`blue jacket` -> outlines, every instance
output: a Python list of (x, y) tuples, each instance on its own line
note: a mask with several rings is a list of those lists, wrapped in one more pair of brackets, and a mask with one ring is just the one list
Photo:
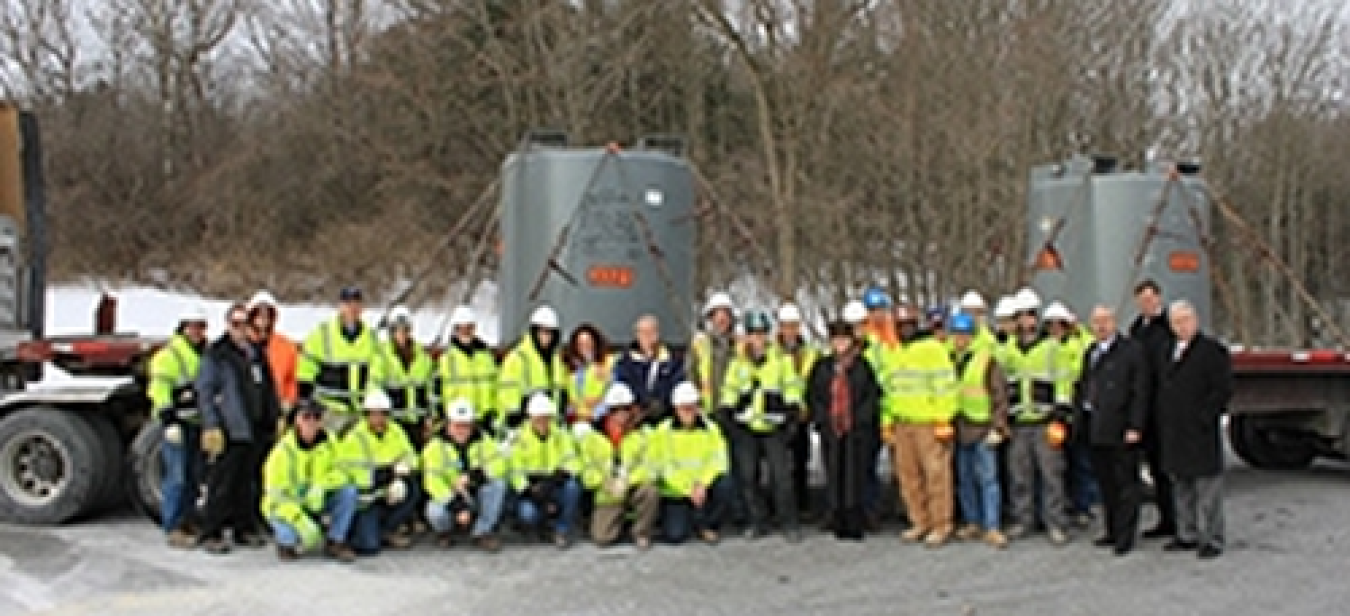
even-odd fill
[(247, 443), (263, 437), (273, 427), (280, 413), (280, 403), (265, 355), (253, 346), (243, 350), (226, 335), (211, 344), (203, 355), (195, 386), (202, 414), (204, 429), (223, 428), (229, 442)]
[(686, 379), (686, 373), (683, 356), (674, 355), (662, 344), (655, 358), (645, 357), (634, 344), (624, 352), (615, 368), (615, 380), (626, 384), (631, 388), (639, 405), (650, 409), (653, 403), (669, 410), (671, 393), (675, 386)]

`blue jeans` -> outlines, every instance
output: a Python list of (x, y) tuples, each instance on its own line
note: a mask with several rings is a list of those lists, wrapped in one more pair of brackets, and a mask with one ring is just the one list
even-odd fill
[(408, 492), (406, 498), (397, 505), (390, 506), (382, 498), (370, 504), (356, 513), (350, 535), (350, 546), (358, 555), (373, 555), (379, 553), (383, 535), (394, 531), (401, 525), (409, 521), (416, 511), (418, 498), (421, 493), (421, 485), (414, 481), (406, 481)]
[(1089, 513), (1094, 505), (1101, 503), (1101, 494), (1091, 462), (1091, 447), (1086, 437), (1072, 439), (1069, 445), (1067, 454), (1068, 480), (1070, 488), (1070, 500), (1074, 514), (1082, 514)]
[[(471, 508), (475, 517), (471, 533), (471, 537), (484, 537), (493, 532), (501, 518), (507, 493), (506, 483), (501, 479), (490, 481), (477, 490), (475, 506)], [(451, 501), (427, 501), (425, 515), (430, 526), (438, 533), (450, 532), (454, 526), (453, 514), (450, 508)]]
[(201, 430), (199, 426), (181, 423), (183, 438), (181, 444), (173, 444), (166, 441), (162, 442), (160, 451), (163, 470), (161, 483), (162, 497), (161, 509), (162, 527), (166, 533), (181, 528), (188, 519), (195, 508), (202, 475), (202, 455), (200, 449), (200, 440)]
[(735, 496), (731, 481), (724, 475), (718, 477), (707, 489), (707, 495), (703, 508), (695, 507), (689, 498), (667, 497), (663, 498), (661, 511), (662, 527), (664, 538), (672, 544), (679, 544), (687, 540), (694, 530), (706, 530), (717, 531), (720, 527), (727, 508)]
[(1001, 493), (998, 478), (997, 452), (982, 441), (970, 444), (959, 443), (956, 450), (958, 494), (963, 519), (969, 524), (977, 524), (985, 530), (997, 530), (1000, 526)]
[[(557, 502), (558, 514), (554, 520), (554, 531), (560, 534), (567, 534), (575, 526), (582, 494), (582, 489), (577, 479), (573, 477), (566, 481), (556, 492), (554, 497)], [(518, 519), (527, 526), (539, 528), (548, 518), (537, 504), (524, 493), (516, 495), (516, 514)]]
[[(353, 486), (347, 486), (337, 490), (329, 491), (326, 495), (324, 508), (322, 514), (326, 514), (330, 520), (326, 536), (329, 541), (336, 543), (345, 542), (352, 526), (359, 502), (359, 491)], [(273, 530), (275, 540), (279, 546), (299, 547), (301, 540), (299, 531), (289, 523), (278, 518), (271, 518), (269, 522)]]

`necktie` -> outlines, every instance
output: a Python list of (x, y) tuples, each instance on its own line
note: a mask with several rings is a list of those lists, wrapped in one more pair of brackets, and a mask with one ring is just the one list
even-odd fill
[(1185, 343), (1178, 342), (1176, 346), (1173, 359), (1175, 363), (1180, 360), (1183, 354), (1186, 347)]

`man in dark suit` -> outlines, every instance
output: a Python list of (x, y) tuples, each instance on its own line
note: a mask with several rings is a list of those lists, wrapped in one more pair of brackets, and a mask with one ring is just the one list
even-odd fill
[(1075, 438), (1089, 439), (1092, 466), (1102, 493), (1106, 532), (1095, 544), (1102, 547), (1112, 547), (1117, 556), (1128, 554), (1133, 548), (1137, 533), (1141, 488), (1139, 478), (1140, 455), (1139, 444), (1142, 439), (1147, 414), (1148, 372), (1141, 344), (1119, 334), (1114, 312), (1106, 306), (1097, 306), (1091, 314), (1091, 325), (1095, 339), (1085, 352), (1080, 378), (1076, 385)]
[(1223, 461), (1220, 420), (1232, 393), (1232, 361), (1225, 346), (1200, 332), (1194, 308), (1187, 302), (1179, 301), (1172, 304), (1169, 317), (1176, 339), (1156, 377), (1158, 387), (1155, 407), (1162, 447), (1162, 467), (1172, 479), (1175, 490), (1177, 525), (1176, 537), (1163, 547), (1169, 551), (1197, 550), (1199, 558), (1210, 559), (1220, 556), (1224, 546), (1224, 524), (1221, 488)]
[(1172, 482), (1161, 466), (1161, 446), (1158, 427), (1152, 423), (1157, 414), (1151, 407), (1156, 398), (1155, 392), (1157, 385), (1154, 379), (1160, 365), (1166, 364), (1165, 354), (1172, 346), (1174, 339), (1164, 307), (1161, 287), (1154, 280), (1144, 280), (1135, 286), (1134, 295), (1139, 314), (1129, 327), (1129, 336), (1141, 344), (1149, 370), (1148, 397), (1146, 402), (1150, 407), (1143, 437), (1144, 455), (1154, 484), (1155, 502), (1159, 515), (1159, 520), (1156, 526), (1144, 532), (1144, 538), (1162, 538), (1174, 536), (1176, 531), (1176, 518)]

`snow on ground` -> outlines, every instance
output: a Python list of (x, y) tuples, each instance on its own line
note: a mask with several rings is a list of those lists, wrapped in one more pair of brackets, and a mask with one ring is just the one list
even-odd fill
[[(179, 314), (195, 306), (202, 306), (211, 318), (210, 336), (222, 334), (225, 311), (235, 298), (204, 298), (194, 294), (131, 286), (87, 284), (54, 285), (48, 289), (46, 322), (48, 335), (72, 335), (87, 334), (93, 331), (94, 313), (104, 289), (117, 299), (117, 331), (155, 337), (171, 335)], [(285, 297), (277, 297), (281, 304), (278, 329), (293, 339), (301, 340), (319, 324), (333, 316), (336, 306), (287, 302)], [(478, 289), (470, 303), (479, 315), (479, 334), (488, 343), (495, 343), (498, 337), (496, 285), (485, 283)], [(448, 303), (444, 306), (423, 307), (413, 311), (415, 336), (424, 343), (432, 342), (440, 331), (448, 329), (448, 315), (453, 306)], [(366, 303), (367, 323), (376, 324), (389, 307), (369, 299)]]

